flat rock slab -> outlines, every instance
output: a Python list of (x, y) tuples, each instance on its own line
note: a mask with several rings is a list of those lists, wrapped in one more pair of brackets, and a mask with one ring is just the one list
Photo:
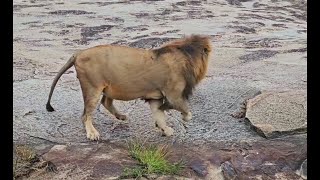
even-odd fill
[(273, 138), (282, 135), (301, 133), (305, 133), (307, 130), (307, 92), (299, 90), (293, 90), (291, 91), (285, 91), (281, 92), (277, 91), (271, 91), (263, 92), (255, 97), (247, 101), (246, 113), (246, 117), (249, 121), (253, 128), (261, 135), (267, 138)]
[(122, 172), (125, 166), (126, 167), (134, 166), (137, 163), (132, 159), (130, 157), (127, 150), (124, 149), (124, 147), (113, 144), (99, 144), (91, 145), (86, 144), (78, 146), (56, 145), (51, 148), (50, 151), (44, 154), (43, 158), (55, 164), (58, 168), (63, 169), (74, 169), (75, 166), (77, 169), (81, 169), (82, 175), (86, 177), (90, 176), (90, 178), (95, 179), (111, 178), (115, 176), (121, 175)]
[[(210, 180), (231, 179), (302, 179), (306, 176), (306, 170), (307, 146), (306, 135), (302, 134), (273, 139), (267, 139), (263, 141), (243, 141), (227, 145), (224, 143), (218, 143), (207, 145), (201, 147), (184, 144), (174, 144), (169, 146), (169, 152), (166, 157), (171, 163), (180, 161), (184, 162), (185, 167), (178, 175), (172, 176), (151, 175), (146, 178), (159, 180), (170, 179), (206, 179)], [(33, 171), (26, 179), (106, 179), (116, 179), (123, 174), (125, 168), (137, 167), (137, 161), (131, 158), (125, 144), (109, 142), (90, 142), (92, 143), (72, 144), (62, 144), (54, 145), (49, 148), (45, 148), (41, 147), (37, 152), (41, 152), (41, 157), (44, 161), (54, 165), (57, 169), (56, 173), (50, 172)]]
[(51, 142), (61, 144), (70, 142), (75, 143), (87, 142), (85, 131), (81, 122), (81, 116), (83, 109), (83, 101), (81, 90), (74, 67), (65, 73), (58, 82), (52, 98), (52, 104), (56, 111), (47, 113), (45, 106), (52, 81), (59, 70), (69, 57), (78, 50), (104, 44), (113, 44), (143, 48), (155, 48), (170, 40), (192, 34), (203, 34), (212, 37), (214, 52), (210, 61), (206, 78), (197, 86), (190, 100), (190, 108), (194, 118), (184, 127), (181, 121), (181, 114), (173, 110), (168, 112), (168, 125), (175, 130), (173, 137), (161, 137), (162, 133), (155, 130), (149, 105), (143, 101), (135, 100), (127, 102), (115, 101), (115, 106), (128, 117), (128, 121), (119, 121), (102, 107), (94, 115), (94, 123), (103, 140), (124, 141), (130, 137), (137, 136), (154, 142), (167, 141), (180, 142), (201, 145), (205, 142), (225, 141), (232, 142), (243, 139), (258, 140), (263, 139), (241, 122), (230, 116), (244, 100), (261, 90), (306, 89), (307, 83), (307, 42), (306, 1), (292, 2), (287, 1), (263, 2), (253, 5), (254, 1), (241, 1), (241, 6), (231, 5), (226, 1), (172, 1), (168, 0), (154, 1), (128, 1), (106, 2), (82, 0), (59, 2), (14, 0), (13, 11), (13, 108), (13, 142), (24, 143), (38, 143)]
[(301, 176), (303, 179), (307, 179), (307, 158), (301, 165), (300, 169), (301, 170), (297, 171), (297, 174)]

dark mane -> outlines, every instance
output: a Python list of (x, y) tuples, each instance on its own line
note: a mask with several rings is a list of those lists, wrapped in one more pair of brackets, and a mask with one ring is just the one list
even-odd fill
[(206, 36), (195, 35), (191, 35), (191, 36), (181, 39), (169, 42), (160, 48), (153, 50), (156, 57), (158, 57), (164, 54), (172, 52), (175, 50), (177, 50), (184, 54), (186, 58), (186, 66), (183, 70), (183, 75), (186, 82), (186, 85), (182, 95), (187, 100), (192, 93), (195, 86), (200, 80), (204, 78), (206, 71), (207, 67), (207, 63), (209, 55), (212, 50), (210, 41), (210, 37)]
[(179, 50), (186, 55), (190, 57), (190, 60), (195, 59), (202, 55), (203, 52), (209, 53), (211, 50), (210, 39), (208, 36), (192, 35), (190, 36), (185, 38), (172, 41), (166, 44), (159, 48), (153, 50), (156, 56), (159, 56), (163, 54), (172, 52), (173, 48), (175, 48)]
[(156, 58), (157, 58), (164, 54), (172, 52), (172, 49), (170, 47), (166, 46), (162, 47), (159, 47), (161, 48), (155, 49), (153, 51), (154, 53)]

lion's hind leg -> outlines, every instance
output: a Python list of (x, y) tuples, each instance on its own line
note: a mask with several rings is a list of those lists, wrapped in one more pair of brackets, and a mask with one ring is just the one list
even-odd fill
[(126, 115), (124, 115), (118, 112), (118, 110), (114, 107), (113, 103), (113, 99), (110, 98), (105, 96), (104, 94), (101, 100), (101, 105), (102, 103), (104, 107), (113, 115), (118, 119), (121, 120), (125, 120), (127, 119)]
[(162, 100), (148, 100), (152, 113), (153, 119), (158, 127), (163, 131), (166, 136), (170, 136), (173, 135), (174, 130), (170, 127), (166, 125), (166, 119), (167, 119), (165, 114), (164, 111), (159, 109), (159, 108), (162, 104)]
[(87, 135), (87, 138), (91, 140), (99, 140), (100, 136), (99, 132), (97, 131), (93, 125), (93, 120), (92, 115), (99, 101), (100, 96), (103, 88), (98, 88), (94, 87), (89, 83), (86, 81), (81, 81), (80, 79), (80, 83), (82, 91), (84, 102), (84, 109), (82, 117), (83, 124), (84, 124)]

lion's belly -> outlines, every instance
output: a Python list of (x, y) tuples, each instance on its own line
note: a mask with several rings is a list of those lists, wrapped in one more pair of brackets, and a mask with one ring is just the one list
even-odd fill
[(106, 96), (113, 99), (127, 101), (136, 99), (140, 98), (145, 99), (158, 99), (162, 97), (162, 93), (158, 90), (148, 90), (140, 88), (123, 88), (115, 86), (109, 86), (105, 88), (104, 93)]

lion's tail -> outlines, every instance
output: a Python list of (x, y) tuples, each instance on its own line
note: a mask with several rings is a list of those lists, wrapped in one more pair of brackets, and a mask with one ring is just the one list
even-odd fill
[(49, 95), (49, 96), (46, 106), (47, 111), (51, 112), (55, 110), (54, 109), (51, 105), (50, 103), (53, 92), (56, 85), (58, 81), (62, 75), (63, 74), (70, 68), (73, 66), (77, 56), (77, 53), (75, 53), (60, 70), (53, 81)]

